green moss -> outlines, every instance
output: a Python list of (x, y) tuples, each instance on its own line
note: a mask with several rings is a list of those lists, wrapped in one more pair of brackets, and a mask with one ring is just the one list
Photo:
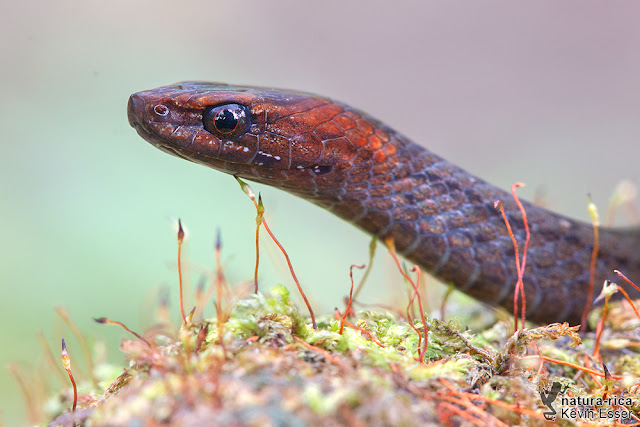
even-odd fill
[[(345, 325), (340, 335), (341, 322), (329, 316), (319, 316), (317, 330), (313, 329), (292, 302), (288, 290), (278, 285), (269, 294), (250, 294), (235, 302), (221, 325), (214, 318), (182, 325), (175, 341), (167, 334), (157, 335), (152, 347), (136, 340), (123, 340), (122, 348), (130, 362), (129, 375), (123, 375), (101, 396), (81, 405), (81, 419), (99, 425), (130, 425), (152, 423), (200, 423), (254, 425), (269, 423), (294, 425), (345, 424), (354, 419), (363, 424), (408, 425), (461, 421), (448, 404), (465, 411), (463, 391), (514, 406), (508, 407), (469, 401), (490, 420), (498, 419), (507, 424), (528, 424), (539, 419), (521, 413), (521, 407), (541, 415), (540, 391), (555, 381), (567, 386), (574, 396), (591, 396), (598, 387), (588, 375), (574, 383), (575, 369), (545, 362), (546, 371), (539, 371), (540, 362), (536, 359), (523, 359), (533, 342), (545, 356), (580, 364), (591, 350), (583, 346), (571, 347), (581, 340), (572, 328), (562, 325), (549, 325), (508, 335), (508, 326), (500, 322), (477, 334), (463, 328), (455, 320), (447, 322), (427, 318), (428, 347), (423, 361), (417, 360), (424, 342), (415, 331), (423, 332), (423, 325), (417, 319), (412, 326), (391, 312), (359, 311), (350, 319), (359, 329)], [(632, 342), (633, 331), (609, 335), (607, 351), (610, 370), (636, 375), (615, 384), (629, 389), (640, 371), (640, 357), (636, 354), (621, 355), (623, 342)], [(100, 365), (100, 379), (122, 373), (112, 366)], [(60, 402), (68, 408), (70, 396), (66, 392)], [(57, 418), (62, 424), (72, 418), (70, 413)]]

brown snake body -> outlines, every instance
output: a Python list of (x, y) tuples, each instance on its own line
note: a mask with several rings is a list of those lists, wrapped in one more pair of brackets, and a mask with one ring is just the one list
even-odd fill
[[(517, 278), (513, 245), (501, 216), (494, 206), (495, 200), (501, 200), (520, 247), (525, 236), (521, 214), (510, 194), (471, 175), (367, 115), (342, 103), (310, 94), (291, 91), (199, 82), (185, 82), (133, 94), (128, 103), (129, 122), (144, 139), (165, 152), (237, 176), (277, 187), (317, 204), (381, 239), (393, 238), (397, 251), (435, 276), (483, 302), (512, 310), (514, 289)], [(523, 201), (530, 226), (531, 235), (524, 281), (527, 304), (527, 319), (539, 322), (567, 321), (578, 324), (587, 301), (590, 262), (594, 239), (592, 225), (565, 217)], [(613, 278), (614, 268), (640, 281), (640, 231), (636, 229), (601, 229), (599, 254), (595, 274), (596, 294), (605, 278)]]

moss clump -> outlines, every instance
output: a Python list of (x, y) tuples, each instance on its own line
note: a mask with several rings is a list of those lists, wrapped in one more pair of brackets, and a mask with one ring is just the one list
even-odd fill
[[(215, 319), (192, 321), (182, 326), (176, 338), (166, 331), (149, 336), (152, 345), (136, 340), (123, 340), (121, 348), (130, 362), (129, 367), (103, 393), (85, 397), (76, 413), (63, 412), (51, 425), (71, 425), (75, 424), (121, 426), (166, 424), (171, 425), (421, 425), (429, 423), (459, 423), (494, 424), (499, 420), (510, 425), (542, 424), (544, 407), (539, 394), (553, 382), (560, 382), (572, 396), (592, 396), (606, 391), (603, 383), (570, 367), (547, 363), (541, 370), (539, 359), (525, 357), (534, 342), (542, 354), (579, 364), (588, 354), (574, 328), (559, 324), (522, 331), (509, 337), (506, 325), (499, 323), (477, 335), (453, 322), (446, 323), (433, 319), (427, 319), (429, 345), (423, 361), (415, 360), (419, 352), (418, 335), (410, 325), (392, 313), (361, 311), (350, 319), (360, 330), (346, 325), (340, 335), (340, 322), (333, 318), (320, 318), (318, 331), (311, 328), (290, 299), (287, 288), (276, 286), (269, 294), (252, 294), (238, 300), (222, 325)], [(620, 340), (634, 340), (629, 331), (609, 335), (602, 347), (612, 371), (639, 375), (640, 357), (619, 346)], [(606, 380), (607, 391), (627, 383)], [(65, 393), (58, 408), (69, 407), (69, 395)], [(624, 393), (635, 398), (634, 389), (627, 387)], [(422, 325), (416, 320), (414, 326), (422, 332)]]

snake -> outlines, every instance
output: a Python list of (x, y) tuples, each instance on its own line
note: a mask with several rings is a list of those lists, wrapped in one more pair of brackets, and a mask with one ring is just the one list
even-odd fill
[[(520, 278), (514, 255), (517, 246), (522, 254), (527, 230), (521, 210), (511, 194), (469, 173), (365, 113), (333, 99), (299, 91), (195, 81), (190, 81), (138, 92), (130, 96), (127, 109), (129, 123), (143, 139), (164, 152), (238, 177), (278, 188), (318, 205), (383, 241), (392, 241), (398, 253), (445, 283), (488, 305), (513, 310), (515, 286)], [(594, 225), (559, 214), (527, 201), (522, 201), (530, 235), (526, 264), (521, 278), (526, 300), (526, 318), (537, 323), (565, 322), (580, 323), (585, 307), (591, 306), (594, 292), (589, 292), (590, 280), (599, 288), (605, 279), (614, 280), (616, 269), (640, 280), (640, 228), (600, 228), (597, 255), (592, 277), (590, 266), (594, 252)], [(514, 236), (509, 235), (505, 220), (494, 204), (500, 200)]]

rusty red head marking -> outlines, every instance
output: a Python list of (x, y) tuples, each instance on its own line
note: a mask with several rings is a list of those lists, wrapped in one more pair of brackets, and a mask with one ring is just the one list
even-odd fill
[(143, 138), (158, 148), (173, 155), (229, 173), (274, 185), (280, 185), (294, 191), (295, 180), (312, 181), (322, 186), (322, 181), (334, 181), (340, 177), (328, 178), (332, 174), (349, 169), (356, 163), (372, 156), (372, 150), (367, 145), (367, 137), (372, 127), (356, 113), (344, 105), (325, 98), (301, 92), (202, 82), (185, 82), (133, 94), (128, 103), (129, 122)]

